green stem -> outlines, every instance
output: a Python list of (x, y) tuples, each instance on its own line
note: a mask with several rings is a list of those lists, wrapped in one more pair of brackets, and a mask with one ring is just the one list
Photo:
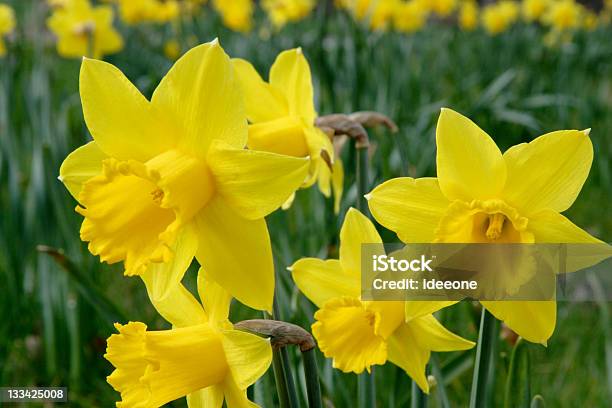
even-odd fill
[[(273, 350), (273, 358), (272, 362), (273, 370), (277, 392), (279, 400), (279, 408), (290, 408), (291, 404), (285, 375), (280, 350)], [(264, 312), (264, 319), (271, 319), (272, 317), (266, 312)]]
[[(295, 385), (292, 373), (290, 364), (288, 351), (286, 347), (283, 347), (280, 351), (282, 367), (288, 392), (289, 397), (290, 407), (298, 407), (298, 399)], [(273, 304), (273, 318), (276, 320), (282, 320), (280, 315), (280, 311), (278, 306), (277, 297), (275, 296)], [(279, 281), (277, 277), (277, 282)]]
[(512, 408), (514, 407), (529, 408), (531, 401), (530, 372), (530, 364), (528, 344), (520, 337), (512, 350), (506, 383), (504, 399), (504, 408)]
[(470, 400), (469, 408), (482, 408), (487, 407), (487, 401), (495, 384), (492, 378), (495, 363), (496, 345), (498, 335), (499, 325), (495, 317), (483, 307), (482, 311), (477, 349)]
[(302, 352), (304, 366), (304, 370), (309, 408), (322, 408), (323, 406), (321, 396), (316, 357), (316, 348), (313, 348), (306, 351)]
[(414, 380), (413, 379), (411, 390), (412, 388), (411, 408), (427, 408), (427, 397)]
[(356, 151), (356, 168), (357, 190), (357, 209), (365, 215), (369, 217), (369, 212), (367, 202), (365, 196), (369, 191), (368, 168), (368, 145), (367, 140), (365, 143), (358, 140), (355, 145)]
[(440, 405), (443, 408), (450, 408), (451, 406), (446, 389), (445, 379), (441, 369), (439, 360), (436, 354), (432, 353), (430, 361), (432, 372), (436, 380), (436, 393), (437, 393)]
[(375, 371), (373, 366), (371, 369), (371, 373), (363, 373), (358, 376), (358, 406), (361, 408), (374, 408), (376, 405), (376, 396), (375, 379), (374, 375)]

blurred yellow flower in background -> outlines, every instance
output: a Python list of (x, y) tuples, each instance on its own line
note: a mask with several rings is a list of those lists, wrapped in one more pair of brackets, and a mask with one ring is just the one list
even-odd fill
[(299, 21), (308, 16), (312, 11), (316, 3), (314, 0), (263, 0), (261, 4), (262, 8), (267, 14), (270, 20), (276, 28), (282, 28), (285, 24)]
[(405, 1), (398, 5), (393, 16), (393, 20), (394, 28), (401, 32), (409, 33), (418, 31), (424, 27), (427, 21), (429, 15), (429, 11), (428, 7), (424, 7), (420, 1), (414, 0)]
[(544, 17), (544, 21), (558, 31), (563, 31), (578, 28), (581, 23), (581, 15), (582, 10), (581, 5), (572, 0), (560, 0), (552, 3), (547, 13)]
[(387, 29), (390, 24), (397, 7), (401, 4), (401, 0), (380, 0), (375, 2), (375, 5), (371, 13), (369, 21), (370, 28), (373, 30), (382, 30)]
[(343, 9), (349, 10), (354, 17), (358, 20), (362, 20), (366, 18), (370, 12), (373, 4), (377, 0), (335, 0), (336, 6)]
[(478, 26), (479, 20), (479, 9), (478, 5), (475, 0), (466, 0), (461, 3), (459, 11), (458, 20), (459, 25), (462, 30), (467, 31), (471, 31), (475, 30)]
[(16, 25), (16, 21), (14, 11), (11, 7), (5, 4), (0, 4), (0, 58), (6, 54), (6, 46), (4, 42), (4, 37), (8, 34), (12, 33)]
[(251, 30), (253, 23), (254, 4), (253, 0), (234, 0), (230, 1), (224, 0), (213, 0), (212, 4), (216, 11), (221, 15), (224, 25), (235, 31), (243, 32), (247, 32)]
[(519, 14), (519, 9), (516, 2), (508, 0), (502, 0), (502, 1), (486, 6), (481, 13), (482, 23), (487, 32), (493, 35), (506, 31), (509, 27), (517, 21)]
[(180, 11), (178, 1), (174, 0), (111, 0), (118, 4), (120, 17), (126, 24), (136, 24), (146, 22), (164, 23), (172, 20), (177, 17)]
[(168, 59), (172, 60), (176, 60), (181, 54), (181, 46), (178, 40), (176, 39), (171, 39), (167, 41), (166, 41), (163, 47), (164, 54)]
[(430, 0), (430, 10), (435, 14), (442, 17), (446, 17), (450, 15), (455, 9), (457, 5), (457, 0)]
[(339, 260), (331, 259), (303, 258), (294, 263), (289, 269), (297, 286), (319, 309), (314, 316), (316, 321), (311, 327), (320, 349), (326, 357), (333, 359), (333, 367), (346, 372), (360, 373), (365, 370), (370, 371), (372, 366), (384, 364), (388, 360), (403, 369), (419, 386), (424, 392), (430, 391), (424, 370), (432, 351), (468, 350), (475, 344), (458, 336), (445, 329), (430, 313), (407, 321), (403, 301), (360, 301), (361, 275), (361, 244), (383, 244), (381, 239), (371, 221), (353, 207), (346, 214), (340, 234)]
[(591, 10), (585, 9), (584, 9), (583, 13), (582, 24), (585, 29), (591, 31), (589, 30), (594, 30), (599, 26), (600, 22), (600, 21), (597, 14)]
[(72, 58), (79, 58), (85, 56), (97, 58), (120, 51), (123, 47), (123, 40), (121, 36), (112, 25), (114, 16), (111, 6), (104, 5), (92, 7), (89, 0), (71, 0), (62, 6), (54, 9), (52, 14), (47, 20), (47, 25), (57, 38), (57, 51), (62, 56)]
[[(442, 109), (436, 131), (437, 159), (437, 178), (396, 178), (379, 185), (367, 196), (372, 214), (380, 224), (397, 233), (401, 241), (409, 243), (603, 243), (560, 214), (572, 205), (588, 175), (593, 160), (593, 148), (587, 131), (566, 130), (549, 133), (530, 142), (514, 146), (502, 154), (490, 136), (467, 118), (449, 109)], [(556, 301), (482, 301), (483, 306), (514, 331), (528, 341), (545, 344), (554, 331), (556, 320)]]
[[(342, 184), (341, 180), (333, 179), (342, 176), (341, 161), (334, 157), (334, 150), (329, 136), (315, 126), (316, 112), (314, 105), (313, 85), (309, 65), (300, 48), (280, 52), (271, 68), (267, 84), (248, 61), (240, 59), (232, 59), (245, 94), (246, 110), (249, 123), (248, 147), (253, 150), (270, 152), (297, 157), (309, 157), (310, 161), (309, 175), (302, 184), (302, 188), (306, 188), (317, 182), (320, 190), (326, 197), (330, 197), (334, 188), (335, 207), (338, 212), (342, 192), (336, 187)], [(292, 198), (283, 207), (289, 207)]]
[(539, 21), (543, 17), (545, 13), (548, 9), (552, 2), (551, 0), (523, 0), (521, 5), (521, 9), (523, 17), (525, 21), (530, 22)]
[(117, 403), (117, 407), (158, 407), (186, 395), (189, 408), (220, 407), (224, 402), (229, 407), (257, 407), (247, 398), (246, 389), (260, 378), (267, 371), (272, 359), (272, 351), (270, 341), (253, 334), (235, 330), (228, 319), (231, 299), (228, 293), (217, 284), (205, 279), (204, 272), (200, 269), (197, 282), (198, 292), (202, 303), (198, 302), (182, 284), (178, 286), (166, 298), (152, 302), (158, 310), (173, 326), (172, 330), (149, 331), (143, 322), (131, 322), (125, 325), (115, 324), (119, 333), (111, 335), (107, 342), (107, 351), (104, 357), (116, 368), (107, 380), (121, 395), (121, 401)]
[(271, 310), (274, 287), (274, 271), (269, 236), (264, 217), (279, 207), (304, 180), (308, 171), (308, 160), (264, 152), (246, 150), (247, 122), (241, 88), (228, 57), (216, 40), (191, 49), (177, 61), (157, 87), (150, 102), (115, 66), (97, 60), (85, 59), (81, 66), (80, 91), (85, 121), (94, 141), (72, 152), (60, 167), (60, 178), (79, 203), (77, 210), (84, 218), (81, 228), (81, 240), (89, 242), (89, 251), (107, 263), (124, 262), (125, 275), (142, 275), (151, 271), (167, 282), (163, 285), (168, 291), (178, 283), (195, 255), (208, 274), (240, 301), (256, 309)]

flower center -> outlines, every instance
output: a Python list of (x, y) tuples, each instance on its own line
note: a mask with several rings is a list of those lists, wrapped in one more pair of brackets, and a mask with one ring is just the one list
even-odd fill
[(436, 242), (445, 243), (530, 243), (534, 242), (533, 234), (527, 230), (528, 219), (520, 215), (517, 210), (511, 207), (501, 200), (475, 200), (468, 202), (457, 200), (450, 205), (441, 220), (436, 231)]
[(164, 192), (160, 189), (158, 188), (151, 192), (152, 198), (155, 203), (160, 206), (164, 197)]
[(485, 234), (488, 239), (493, 241), (498, 239), (502, 236), (502, 232), (504, 224), (506, 217), (501, 213), (496, 213), (488, 215), (488, 226)]

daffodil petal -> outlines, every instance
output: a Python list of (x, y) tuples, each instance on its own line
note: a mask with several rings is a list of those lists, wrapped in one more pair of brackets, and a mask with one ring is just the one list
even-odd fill
[(180, 232), (172, 247), (173, 256), (169, 262), (153, 262), (149, 264), (146, 271), (143, 275), (143, 279), (147, 285), (147, 289), (150, 297), (153, 302), (163, 300), (169, 290), (181, 282), (186, 271), (189, 267), (198, 247), (198, 240), (192, 225), (186, 225)]
[(187, 395), (187, 404), (189, 408), (221, 408), (223, 404), (224, 398), (224, 391), (222, 385), (213, 385), (208, 387)]
[(196, 218), (196, 222), (199, 239), (198, 260), (210, 278), (226, 289), (230, 294), (241, 302), (255, 309), (271, 311), (274, 291), (274, 271), (271, 246), (265, 219), (248, 220), (234, 211), (220, 197), (216, 197), (206, 206)]
[(215, 143), (208, 154), (208, 163), (216, 183), (217, 192), (229, 206), (242, 216), (249, 219), (263, 218), (281, 206), (302, 183), (307, 175), (309, 163), (308, 159), (280, 155), (273, 153), (250, 150), (229, 148)]
[(502, 321), (512, 330), (522, 337), (531, 342), (546, 345), (548, 340), (552, 335), (554, 331), (556, 323), (556, 301), (481, 301), (482, 305), (498, 319)]
[(436, 178), (423, 178), (415, 179), (406, 177), (389, 180), (378, 186), (367, 196), (369, 208), (377, 222), (389, 229), (397, 233), (400, 240), (406, 243), (424, 243), (433, 242), (435, 238), (435, 231), (447, 208), (450, 203), (442, 193)]
[(290, 268), (293, 279), (300, 290), (309, 299), (321, 309), (324, 303), (333, 298), (344, 296), (359, 298), (360, 294), (360, 279), (358, 275), (346, 273), (338, 260), (324, 260), (313, 258), (303, 258), (294, 263)]
[(295, 191), (294, 193), (290, 194), (292, 195), (281, 205), (281, 208), (284, 210), (288, 210), (292, 205), (295, 199), (296, 195)]
[(303, 125), (299, 119), (291, 117), (282, 117), (277, 119), (248, 125), (248, 148), (252, 150), (264, 151), (297, 157), (305, 157), (309, 155), (309, 147), (304, 133)]
[(318, 158), (317, 163), (319, 167), (317, 174), (318, 175), (317, 180), (318, 187), (320, 192), (328, 199), (331, 195), (331, 177), (332, 175), (331, 170), (326, 163), (322, 160)]
[(428, 315), (411, 320), (408, 324), (412, 327), (417, 338), (417, 342), (424, 348), (428, 348), (432, 351), (443, 352), (472, 349), (475, 343), (467, 340), (451, 332), (447, 329), (432, 315)]
[(285, 94), (289, 105), (289, 111), (290, 115), (299, 116), (303, 118), (307, 123), (312, 124), (316, 116), (314, 108), (314, 103), (312, 82), (310, 68), (302, 52), (301, 48), (297, 48), (281, 52), (277, 57), (271, 68), (269, 81), (272, 86)]
[(508, 171), (508, 176), (504, 193), (504, 199), (511, 205), (528, 215), (543, 209), (549, 209), (561, 212), (569, 208), (577, 197), (588, 175), (593, 159), (593, 147), (590, 139), (586, 132), (574, 130), (567, 130), (553, 132), (539, 137), (529, 143), (524, 143), (513, 147), (504, 153), (504, 158)]
[(425, 369), (430, 357), (430, 350), (426, 348), (421, 347), (417, 339), (417, 335), (412, 327), (407, 322), (400, 326), (388, 340), (388, 359), (393, 363), (404, 370), (417, 384), (425, 393), (429, 393), (429, 387), (425, 373)]
[(202, 306), (181, 283), (182, 277), (189, 266), (195, 254), (198, 242), (192, 228), (185, 228), (178, 237), (173, 248), (174, 255), (171, 261), (166, 263), (150, 263), (145, 273), (141, 276), (146, 286), (148, 295), (153, 305), (161, 316), (176, 327), (184, 327), (199, 324), (209, 320)]
[[(329, 136), (319, 128), (312, 126), (304, 127), (304, 135), (311, 159), (319, 159), (322, 151), (326, 152), (332, 162), (335, 156), (332, 142)], [(328, 164), (323, 162), (323, 164), (329, 167)]]
[(211, 142), (216, 139), (222, 140), (233, 147), (242, 148), (247, 144), (247, 124), (242, 91), (229, 59), (217, 40), (195, 47), (183, 55), (174, 65), (160, 83), (153, 95), (152, 104), (162, 112), (166, 112), (174, 118), (177, 127), (181, 130), (178, 142), (180, 148), (185, 152), (201, 158), (205, 156)]
[(454, 111), (445, 108), (441, 111), (436, 130), (437, 158), (437, 173), (441, 190), (449, 200), (458, 199), (469, 201), (476, 199), (487, 199), (497, 197), (504, 187), (506, 176), (506, 167), (501, 152), (490, 136), (469, 119)]
[[(564, 216), (552, 210), (544, 210), (533, 214), (529, 220), (528, 228), (534, 235), (537, 243), (565, 243), (569, 244), (568, 249), (569, 254), (566, 259), (564, 270), (557, 271), (567, 273), (582, 270), (598, 263), (612, 256), (611, 246), (591, 235), (586, 231), (577, 226)], [(570, 244), (589, 244), (590, 245), (572, 245)]]
[(534, 234), (536, 243), (595, 243), (602, 244), (602, 241), (590, 235), (590, 234), (574, 224), (564, 216), (553, 210), (542, 210), (530, 216), (527, 229)]
[(232, 298), (228, 292), (216, 282), (208, 278), (203, 268), (200, 268), (197, 278), (197, 287), (199, 296), (204, 306), (205, 311), (209, 317), (210, 321), (214, 322), (225, 321), (229, 316), (230, 307)]
[(151, 105), (132, 83), (127, 79), (121, 71), (112, 65), (102, 61), (84, 58), (81, 67), (79, 85), (84, 117), (87, 126), (98, 146), (105, 154), (120, 160), (134, 159), (143, 162), (171, 147), (175, 141), (164, 122), (160, 120)]
[(258, 408), (259, 406), (248, 399), (246, 389), (240, 389), (234, 380), (231, 375), (228, 375), (222, 384), (225, 397), (225, 401), (228, 408)]
[(382, 244), (382, 240), (371, 221), (355, 208), (350, 208), (345, 217), (340, 233), (340, 243), (339, 254), (340, 262), (344, 271), (358, 279), (361, 277), (361, 254), (362, 244)]
[(269, 338), (265, 339), (254, 334), (236, 330), (224, 330), (222, 333), (222, 340), (224, 352), (234, 380), (239, 388), (244, 390), (249, 386), (253, 384), (266, 372), (272, 361), (272, 350)]
[(343, 163), (339, 157), (336, 157), (332, 167), (332, 180), (331, 178), (334, 201), (334, 213), (338, 214), (340, 210), (340, 206), (343, 193), (344, 173)]
[(92, 141), (83, 146), (79, 147), (68, 155), (61, 165), (59, 178), (66, 187), (72, 196), (77, 199), (82, 187), (83, 183), (95, 176), (101, 173), (103, 168), (102, 161), (108, 157), (106, 154), (101, 151), (96, 142)]
[(405, 309), (406, 321), (408, 322), (414, 319), (431, 314), (446, 307), (451, 306), (459, 302), (457, 301), (406, 301), (404, 307), (405, 305)]
[(231, 60), (241, 84), (244, 94), (247, 116), (250, 122), (255, 123), (270, 121), (289, 114), (287, 102), (281, 92), (272, 87), (264, 81), (251, 64), (245, 60), (236, 58)]
[(152, 303), (158, 313), (167, 321), (175, 327), (187, 327), (208, 322), (208, 318), (202, 306), (188, 290), (181, 283), (168, 291), (164, 299), (152, 301)]

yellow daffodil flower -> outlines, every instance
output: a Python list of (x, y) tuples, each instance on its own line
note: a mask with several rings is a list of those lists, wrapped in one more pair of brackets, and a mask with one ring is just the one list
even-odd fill
[(421, 5), (418, 1), (413, 0), (406, 2), (402, 2), (395, 10), (393, 21), (394, 27), (397, 31), (402, 32), (409, 33), (418, 31), (425, 26), (429, 14), (429, 10)]
[(312, 11), (316, 3), (314, 0), (263, 0), (261, 5), (272, 23), (277, 29), (282, 27), (286, 24), (300, 21), (309, 15)]
[(458, 20), (459, 26), (462, 30), (467, 31), (471, 31), (475, 30), (478, 26), (479, 8), (477, 3), (473, 0), (468, 0), (461, 3), (459, 11)]
[(539, 21), (545, 14), (549, 7), (552, 2), (551, 0), (523, 0), (521, 7), (523, 17), (525, 21), (530, 22)]
[(298, 287), (319, 309), (315, 314), (316, 321), (311, 328), (321, 350), (327, 358), (332, 358), (334, 367), (346, 372), (360, 373), (370, 369), (372, 365), (383, 364), (388, 360), (400, 367), (415, 381), (424, 392), (430, 391), (424, 371), (432, 351), (449, 351), (470, 349), (475, 344), (448, 331), (430, 313), (405, 321), (404, 301), (360, 301), (361, 269), (361, 245), (365, 243), (383, 243), (372, 222), (353, 207), (347, 213), (340, 234), (339, 260), (334, 259), (326, 260), (311, 258), (300, 259), (289, 268)]
[(181, 46), (178, 40), (176, 39), (170, 39), (164, 44), (163, 48), (164, 54), (168, 59), (172, 60), (176, 60), (181, 54)]
[(57, 38), (57, 51), (61, 56), (71, 58), (79, 58), (85, 56), (97, 58), (120, 51), (124, 47), (122, 38), (112, 25), (114, 17), (112, 7), (104, 5), (92, 7), (88, 0), (71, 0), (62, 7), (55, 8), (47, 21), (47, 25)]
[(457, 0), (430, 0), (430, 10), (435, 14), (441, 17), (446, 17), (450, 15), (455, 9), (457, 5)]
[(513, 24), (516, 22), (519, 14), (519, 9), (517, 5), (514, 1), (507, 0), (503, 0), (499, 2), (485, 7), (481, 13), (482, 21), (484, 27), (488, 33), (495, 35), (505, 31)]
[(581, 23), (582, 10), (580, 4), (578, 4), (573, 0), (561, 0), (553, 2), (544, 18), (545, 22), (554, 28), (559, 31), (564, 31), (574, 29), (579, 27)]
[(235, 0), (231, 1), (223, 0), (213, 0), (212, 4), (215, 9), (221, 16), (225, 26), (235, 31), (242, 32), (248, 32), (252, 27), (253, 22), (252, 20), (255, 6), (254, 5), (253, 0)]
[(309, 187), (317, 180), (320, 191), (329, 198), (333, 187), (337, 213), (341, 196), (342, 172), (340, 159), (334, 160), (334, 150), (330, 139), (325, 133), (315, 126), (316, 112), (314, 106), (313, 89), (310, 68), (300, 48), (280, 52), (270, 70), (269, 83), (265, 82), (249, 62), (241, 59), (232, 59), (245, 94), (247, 115), (250, 123), (249, 127), (248, 146), (252, 150), (273, 152), (298, 157), (310, 157), (309, 177), (304, 180), (303, 188)]
[[(227, 292), (215, 283), (206, 279), (201, 269), (198, 276), (198, 290), (202, 305), (181, 285), (176, 286), (164, 300), (154, 302), (155, 307), (173, 326), (172, 330), (149, 331), (144, 323), (131, 322), (126, 325), (115, 324), (119, 334), (114, 334), (108, 339), (105, 357), (116, 368), (107, 380), (121, 395), (121, 402), (117, 403), (117, 407), (158, 407), (186, 395), (189, 408), (220, 407), (225, 400), (226, 407), (257, 407), (246, 397), (246, 389), (265, 373), (271, 363), (272, 352), (269, 340), (252, 334), (234, 330), (228, 319), (231, 298)], [(150, 278), (145, 276), (148, 290), (152, 289)]]
[(401, 4), (401, 0), (379, 0), (374, 3), (369, 20), (370, 29), (375, 30), (386, 30), (392, 22), (392, 19), (397, 8)]
[(178, 1), (174, 0), (113, 0), (118, 4), (120, 17), (126, 24), (134, 24), (147, 22), (164, 23), (173, 20), (178, 16), (180, 9)]
[(373, 0), (335, 0), (335, 5), (339, 8), (347, 10), (353, 15), (356, 20), (362, 20), (366, 18), (369, 14), (373, 5), (377, 1)]
[[(502, 154), (491, 137), (467, 118), (449, 109), (443, 109), (438, 122), (436, 134), (437, 152), (437, 178), (399, 178), (390, 180), (378, 186), (367, 196), (372, 214), (379, 223), (396, 233), (404, 243), (602, 243), (560, 214), (572, 205), (587, 177), (593, 159), (593, 149), (587, 131), (567, 130), (548, 133), (528, 143), (516, 145)], [(554, 331), (556, 319), (556, 301), (482, 301), (483, 306), (517, 333), (529, 341), (545, 344)], [(429, 312), (427, 307), (422, 307), (421, 313)], [(419, 315), (417, 311), (408, 312), (409, 315)]]
[(0, 4), (0, 58), (6, 54), (6, 46), (4, 42), (4, 36), (13, 32), (16, 24), (15, 21), (15, 14), (13, 9), (9, 6), (5, 4)]
[(80, 92), (85, 120), (94, 140), (70, 154), (60, 168), (60, 178), (79, 203), (76, 211), (84, 216), (80, 239), (89, 242), (89, 251), (109, 263), (124, 261), (125, 275), (141, 275), (153, 269), (171, 287), (180, 281), (195, 254), (209, 275), (240, 301), (256, 309), (271, 310), (274, 287), (274, 276), (270, 241), (264, 217), (279, 207), (302, 182), (308, 171), (308, 160), (266, 152), (246, 150), (247, 122), (241, 89), (228, 56), (216, 40), (192, 49), (180, 58), (162, 80), (149, 102), (116, 67), (101, 61), (84, 59), (80, 76)]

